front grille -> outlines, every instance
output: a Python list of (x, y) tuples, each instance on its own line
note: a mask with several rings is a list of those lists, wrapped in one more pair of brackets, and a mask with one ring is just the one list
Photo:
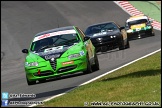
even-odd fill
[(117, 38), (110, 38), (110, 36), (107, 36), (103, 37), (103, 42), (112, 41), (113, 41)]
[(46, 76), (54, 74), (52, 71), (43, 71), (41, 72), (39, 73), (41, 74), (35, 73), (32, 75), (36, 76)]
[(69, 71), (76, 68), (78, 66), (75, 65), (73, 66), (69, 66), (60, 68), (58, 71), (58, 73)]
[(57, 60), (57, 59), (53, 60), (50, 60), (51, 67), (55, 70), (56, 70)]
[(100, 37), (100, 39), (96, 38), (93, 38), (92, 41), (93, 43), (106, 42), (114, 41), (116, 38), (110, 38), (110, 36), (103, 36), (105, 37)]

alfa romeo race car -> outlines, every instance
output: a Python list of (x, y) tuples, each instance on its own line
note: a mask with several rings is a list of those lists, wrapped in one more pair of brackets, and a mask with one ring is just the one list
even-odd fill
[(90, 72), (99, 70), (99, 65), (98, 58), (96, 54), (95, 48), (92, 43), (90, 39), (91, 38), (85, 37), (85, 36), (82, 30), (75, 26), (66, 26), (68, 27), (63, 27), (50, 30), (46, 31), (36, 34), (32, 42), (29, 49), (23, 49), (22, 52), (27, 54), (25, 61), (25, 66), (24, 66), (26, 73), (26, 78), (28, 85), (35, 84), (37, 80), (48, 79), (48, 78), (60, 76), (76, 72), (82, 71), (85, 73), (90, 73)]
[(95, 24), (88, 26), (86, 30), (85, 31), (85, 35), (88, 37), (90, 37), (93, 44), (96, 48), (97, 52), (103, 52), (111, 49), (118, 48), (120, 49), (118, 50), (123, 50), (130, 47), (129, 42), (127, 38), (127, 34), (124, 28), (125, 27), (121, 27), (113, 21), (108, 21), (110, 22), (104, 22), (96, 24)]
[(151, 26), (152, 21), (151, 20), (150, 21), (148, 17), (144, 15), (139, 15), (141, 16), (133, 16), (127, 19), (125, 24), (126, 32), (127, 30), (128, 39), (132, 39), (144, 37), (149, 36), (154, 36), (155, 34), (153, 28), (152, 24)]

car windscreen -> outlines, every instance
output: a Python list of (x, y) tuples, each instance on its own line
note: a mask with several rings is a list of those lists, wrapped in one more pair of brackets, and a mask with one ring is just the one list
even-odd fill
[(70, 46), (75, 44), (79, 42), (80, 42), (80, 40), (77, 34), (78, 33), (74, 33), (72, 34), (65, 34), (53, 36), (51, 36), (47, 38), (41, 39), (37, 41), (32, 42), (30, 50), (33, 51), (38, 51), (38, 52), (46, 48), (61, 46)]
[(86, 35), (92, 35), (97, 33), (106, 32), (113, 31), (119, 28), (113, 23), (106, 23), (104, 24), (100, 24), (88, 27), (85, 32)]
[(147, 19), (138, 19), (140, 20), (135, 20), (128, 22), (128, 24), (129, 26), (134, 25), (145, 23), (147, 23)]

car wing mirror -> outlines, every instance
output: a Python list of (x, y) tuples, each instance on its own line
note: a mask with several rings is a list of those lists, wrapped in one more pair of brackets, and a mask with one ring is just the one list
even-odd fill
[(153, 23), (154, 20), (151, 19), (150, 21), (149, 19), (150, 23)]
[(88, 36), (84, 37), (84, 42), (90, 39), (90, 37), (86, 37)]
[(125, 29), (124, 25), (123, 27), (120, 27), (120, 31), (123, 29)]
[(124, 26), (127, 31), (129, 28), (129, 27), (128, 23), (125, 23), (125, 26)]
[(28, 49), (24, 49), (23, 48), (22, 53), (26, 53), (27, 54), (28, 53)]

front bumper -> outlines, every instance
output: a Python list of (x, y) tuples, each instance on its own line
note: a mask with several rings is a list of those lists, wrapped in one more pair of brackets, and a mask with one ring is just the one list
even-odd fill
[(60, 58), (56, 59), (55, 64), (54, 66), (50, 61), (45, 61), (41, 63), (40, 62), (38, 67), (25, 67), (26, 75), (29, 81), (34, 81), (44, 79), (46, 79), (59, 76), (68, 74), (72, 73), (86, 70), (87, 67), (86, 56), (85, 54), (84, 56), (82, 56), (76, 59), (70, 60), (66, 59), (65, 61), (65, 58)]
[(127, 32), (128, 39), (132, 39), (141, 38), (145, 37), (150, 36), (153, 34), (153, 29), (149, 29), (145, 30), (136, 31), (129, 33)]
[(118, 39), (116, 36), (115, 38), (109, 39), (104, 38), (101, 40), (97, 40), (97, 38), (91, 39), (91, 40), (93, 44), (96, 48), (99, 47), (106, 46), (110, 47), (114, 46), (118, 46), (119, 42), (118, 43)]

